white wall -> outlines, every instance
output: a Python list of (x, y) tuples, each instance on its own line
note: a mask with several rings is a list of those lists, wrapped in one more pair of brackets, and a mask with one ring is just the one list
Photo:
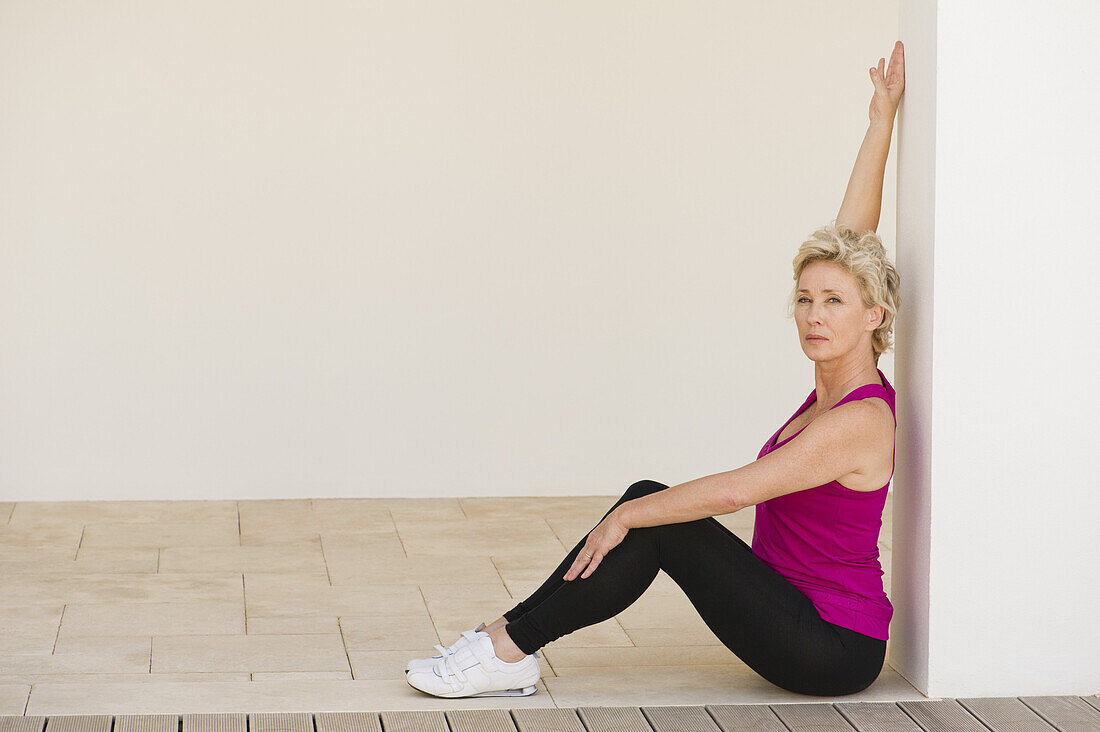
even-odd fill
[[(897, 2), (535, 2), (177, 2), (16, 0), (0, 4), (0, 257), (0, 371), (0, 496), (8, 500), (615, 493), (644, 477), (675, 483), (744, 465), (813, 388), (813, 371), (784, 312), (792, 258), (803, 237), (835, 217), (867, 122), (868, 69), (896, 40)], [(890, 160), (880, 229), (893, 252), (894, 160)], [(892, 378), (892, 353), (879, 366)]]
[(1094, 416), (1100, 406), (1093, 376), (1099, 356), (1094, 301), (1098, 271), (1095, 214), (1100, 195), (1098, 130), (1100, 70), (1095, 63), (1094, 40), (1100, 36), (1100, 6), (1092, 0), (1020, 2), (995, 6), (975, 0), (945, 0), (941, 3), (902, 1), (899, 29), (918, 79), (907, 90), (899, 124), (899, 264), (909, 301), (921, 300), (899, 332), (898, 393), (907, 395), (899, 412), (899, 467), (895, 502), (893, 563), (907, 579), (891, 586), (900, 621), (893, 626), (892, 664), (926, 694), (951, 697), (1092, 694), (1100, 687), (1100, 589), (1096, 523), (1100, 513)]
[(897, 359), (894, 384), (897, 394), (896, 467), (890, 492), (893, 496), (890, 597), (895, 610), (891, 620), (890, 663), (916, 687), (927, 693), (929, 657), (929, 538), (930, 532), (933, 393), (933, 358), (936, 354), (933, 329), (936, 259), (936, 201), (937, 17), (935, 0), (902, 0), (899, 10), (899, 35), (905, 47), (906, 83), (896, 122), (897, 172), (897, 267), (901, 276), (902, 305), (895, 333), (895, 348), (903, 356)]

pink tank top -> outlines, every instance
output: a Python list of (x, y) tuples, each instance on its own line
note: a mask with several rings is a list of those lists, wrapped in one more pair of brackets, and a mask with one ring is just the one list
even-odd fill
[[(776, 497), (756, 505), (752, 552), (807, 596), (824, 620), (874, 638), (886, 640), (893, 607), (884, 590), (878, 548), (882, 514), (890, 481), (875, 491), (853, 491), (835, 480), (813, 488)], [(896, 423), (895, 391), (881, 371), (876, 369), (883, 383), (857, 387), (833, 407), (868, 397), (881, 397), (889, 404)], [(771, 437), (758, 454), (758, 459), (794, 438), (797, 433), (774, 445), (782, 430), (816, 400), (816, 388), (790, 419)]]

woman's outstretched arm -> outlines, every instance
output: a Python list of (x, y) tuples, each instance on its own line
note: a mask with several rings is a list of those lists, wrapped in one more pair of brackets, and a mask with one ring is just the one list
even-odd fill
[(880, 59), (878, 66), (870, 69), (870, 75), (875, 88), (869, 111), (870, 124), (858, 154), (836, 222), (837, 226), (844, 226), (858, 233), (876, 230), (879, 223), (884, 173), (889, 151), (895, 115), (904, 89), (904, 50), (900, 40), (895, 45), (890, 61), (889, 70), (883, 75), (884, 59)]

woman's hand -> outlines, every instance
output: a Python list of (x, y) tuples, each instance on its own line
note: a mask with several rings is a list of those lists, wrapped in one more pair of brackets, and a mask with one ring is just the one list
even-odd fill
[(877, 120), (889, 122), (891, 126), (903, 93), (905, 84), (904, 63), (904, 49), (901, 41), (896, 41), (890, 61), (889, 68), (884, 75), (883, 71), (885, 59), (880, 59), (878, 66), (870, 68), (870, 76), (875, 88), (873, 97), (870, 104), (869, 115), (871, 123)]
[(617, 509), (611, 512), (602, 522), (589, 533), (585, 544), (572, 565), (563, 577), (569, 582), (579, 576), (583, 579), (588, 578), (595, 570), (605, 556), (624, 539), (628, 530), (621, 520)]

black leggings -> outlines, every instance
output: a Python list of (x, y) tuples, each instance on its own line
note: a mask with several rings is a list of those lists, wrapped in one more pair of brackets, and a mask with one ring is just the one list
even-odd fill
[[(807, 596), (758, 558), (747, 544), (712, 517), (695, 521), (629, 530), (623, 542), (607, 554), (590, 578), (565, 581), (563, 577), (584, 545), (582, 538), (541, 587), (505, 615), (507, 633), (521, 650), (529, 654), (564, 635), (615, 616), (635, 602), (651, 584), (659, 570), (664, 570), (680, 587), (721, 642), (763, 678), (787, 691), (818, 696), (835, 696), (855, 693), (869, 687), (880, 673), (885, 658), (886, 642), (823, 620)], [(649, 480), (633, 484), (615, 505), (665, 489), (665, 485)]]

